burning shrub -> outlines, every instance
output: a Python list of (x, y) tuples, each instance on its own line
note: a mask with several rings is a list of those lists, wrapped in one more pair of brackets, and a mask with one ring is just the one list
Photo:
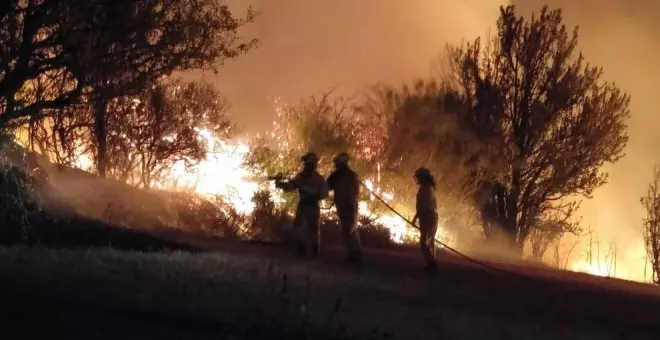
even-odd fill
[[(390, 230), (384, 225), (377, 222), (377, 217), (373, 216), (367, 216), (361, 215), (358, 219), (358, 226), (362, 245), (371, 248), (391, 248), (394, 244), (391, 239)], [(324, 216), (321, 222), (322, 240), (323, 244), (344, 245), (344, 236), (339, 221), (333, 216)]]
[(287, 238), (286, 233), (286, 229), (291, 223), (291, 219), (285, 211), (277, 208), (269, 190), (260, 190), (253, 196), (252, 201), (255, 205), (251, 218), (250, 227), (248, 231), (248, 237), (251, 239), (270, 242), (282, 240), (283, 241)]
[(189, 231), (197, 231), (207, 235), (217, 236), (226, 238), (235, 239), (239, 237), (241, 228), (244, 224), (246, 219), (244, 215), (239, 213), (231, 206), (218, 197), (215, 202), (212, 202), (192, 193), (172, 193), (171, 196), (176, 211), (178, 215), (178, 224)]
[(384, 225), (377, 222), (377, 219), (372, 216), (360, 216), (359, 221), (359, 225), (360, 235), (363, 246), (374, 248), (389, 248), (393, 246), (393, 243), (391, 239), (390, 230)]

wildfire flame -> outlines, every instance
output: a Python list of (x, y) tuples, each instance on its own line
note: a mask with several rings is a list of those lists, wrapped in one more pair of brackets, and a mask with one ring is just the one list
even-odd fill
[(259, 184), (249, 179), (249, 171), (243, 165), (245, 157), (250, 151), (249, 145), (241, 141), (224, 141), (214, 136), (208, 130), (200, 129), (198, 131), (200, 138), (205, 140), (210, 151), (205, 159), (191, 167), (187, 167), (185, 161), (181, 160), (175, 163), (169, 174), (165, 179), (164, 183), (159, 183), (158, 187), (166, 189), (183, 189), (192, 190), (198, 194), (206, 197), (219, 196), (225, 199), (239, 212), (245, 214), (251, 214), (255, 207), (252, 198), (259, 188)]
[(607, 264), (598, 262), (596, 263), (590, 263), (586, 261), (574, 262), (570, 269), (571, 271), (580, 272), (586, 273), (591, 275), (603, 277), (607, 277), (614, 276), (611, 269)]
[[(247, 143), (239, 140), (225, 141), (218, 138), (207, 130), (199, 129), (198, 133), (208, 146), (209, 153), (205, 159), (188, 168), (183, 160), (176, 163), (169, 174), (155, 186), (162, 189), (179, 190), (191, 190), (204, 197), (212, 197), (219, 196), (226, 200), (240, 213), (249, 214), (253, 212), (255, 208), (252, 198), (261, 186), (257, 181), (253, 180), (251, 169), (244, 165), (245, 158), (251, 150)], [(389, 229), (394, 242), (403, 243), (406, 232), (406, 222), (398, 216), (392, 215), (380, 215), (374, 220)], [(383, 192), (380, 188), (375, 187), (372, 180), (366, 180), (365, 185), (372, 191), (387, 200), (393, 200), (394, 194), (387, 192)], [(369, 209), (366, 201), (360, 201), (359, 206), (359, 213), (368, 216), (375, 215)], [(273, 195), (276, 202), (280, 202), (282, 198), (278, 192), (274, 192)], [(374, 199), (373, 195), (370, 199)]]
[[(207, 145), (207, 158), (191, 164), (183, 160), (176, 162), (169, 172), (154, 184), (156, 188), (175, 191), (180, 190), (192, 191), (203, 197), (210, 198), (220, 197), (234, 208), (237, 212), (248, 215), (254, 212), (255, 204), (252, 200), (261, 186), (259, 181), (253, 179), (253, 170), (244, 164), (251, 150), (248, 142), (241, 140), (223, 140), (206, 129), (196, 129), (200, 140)], [(408, 226), (406, 221), (395, 214), (375, 214), (369, 207), (369, 202), (376, 199), (372, 193), (367, 200), (359, 201), (359, 213), (364, 216), (375, 216), (374, 221), (389, 229), (391, 240), (400, 244), (415, 239), (417, 232)], [(602, 277), (619, 276), (607, 262), (597, 261), (574, 260), (568, 269), (574, 271)], [(294, 145), (291, 141), (291, 130), (276, 121), (269, 135), (275, 139), (280, 150), (290, 149)], [(380, 165), (374, 178), (368, 178), (363, 181), (367, 188), (388, 203), (396, 201), (393, 193), (382, 190), (376, 183), (380, 183)], [(74, 165), (80, 169), (89, 171), (95, 166), (91, 155), (81, 154)], [(280, 192), (273, 190), (272, 182), (270, 187), (273, 200), (277, 203), (284, 202)], [(280, 119), (284, 114), (284, 104), (276, 102), (276, 113)], [(446, 232), (439, 226), (437, 237), (442, 238)], [(277, 156), (284, 160), (284, 153)], [(369, 146), (365, 144), (364, 149), (368, 151)]]

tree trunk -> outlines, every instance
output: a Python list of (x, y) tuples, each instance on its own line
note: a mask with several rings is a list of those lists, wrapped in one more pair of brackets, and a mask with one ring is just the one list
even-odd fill
[(107, 163), (107, 100), (102, 97), (98, 99), (94, 108), (94, 133), (96, 141), (97, 155), (96, 163), (98, 175), (104, 178), (106, 177)]

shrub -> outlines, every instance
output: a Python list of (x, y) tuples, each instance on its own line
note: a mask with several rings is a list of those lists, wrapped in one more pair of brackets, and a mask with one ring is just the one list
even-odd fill
[[(377, 248), (390, 248), (395, 244), (391, 241), (389, 228), (377, 222), (377, 217), (373, 216), (362, 216), (364, 215), (358, 217), (358, 226), (361, 242), (364, 247)], [(337, 245), (339, 244), (344, 245), (344, 238), (339, 221), (333, 215), (323, 217), (321, 222), (322, 242), (324, 244), (332, 244)]]
[(229, 204), (218, 197), (212, 202), (193, 193), (170, 193), (170, 198), (178, 217), (178, 222), (179, 226), (188, 231), (195, 232), (200, 232), (204, 234), (226, 238), (235, 239), (239, 237), (241, 228), (245, 223), (246, 219), (245, 216), (239, 213)]
[(262, 190), (255, 193), (252, 200), (255, 205), (255, 208), (252, 214), (247, 237), (254, 240), (273, 242), (278, 241), (288, 242), (290, 237), (287, 231), (290, 227), (292, 223), (291, 217), (283, 210), (277, 208), (275, 203), (272, 198), (270, 191), (266, 190)]
[(384, 225), (377, 222), (375, 217), (371, 216), (361, 216), (359, 220), (360, 234), (363, 246), (373, 248), (391, 248), (394, 244), (391, 238), (390, 230)]
[(7, 163), (0, 163), (0, 244), (10, 244), (20, 242), (28, 242), (32, 235), (32, 221), (35, 215), (39, 211), (36, 197), (36, 193), (30, 179), (24, 171), (19, 168)]

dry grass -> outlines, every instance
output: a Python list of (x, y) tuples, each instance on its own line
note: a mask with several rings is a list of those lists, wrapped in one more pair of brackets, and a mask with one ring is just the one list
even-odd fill
[[(83, 338), (109, 338), (122, 337), (171, 339), (184, 338), (184, 333), (195, 338), (226, 338), (265, 339), (275, 338), (340, 339), (602, 339), (645, 338), (641, 328), (631, 328), (632, 324), (599, 323), (597, 319), (584, 321), (576, 314), (556, 315), (558, 296), (567, 292), (544, 292), (533, 298), (520, 287), (530, 285), (508, 281), (488, 282), (490, 276), (458, 271), (441, 272), (437, 277), (426, 277), (413, 271), (387, 272), (376, 269), (350, 269), (332, 264), (301, 261), (283, 256), (252, 256), (241, 253), (130, 253), (108, 249), (64, 250), (60, 251), (40, 248), (13, 247), (0, 249), (0, 283), (3, 301), (15, 301), (11, 315), (20, 315), (34, 327), (20, 328), (24, 334), (72, 334), (73, 329)], [(6, 325), (6, 331), (19, 329), (21, 323), (14, 320)], [(132, 330), (119, 330), (129, 324)], [(521, 296), (512, 298), (516, 289)], [(73, 315), (62, 321), (62, 315)]]

